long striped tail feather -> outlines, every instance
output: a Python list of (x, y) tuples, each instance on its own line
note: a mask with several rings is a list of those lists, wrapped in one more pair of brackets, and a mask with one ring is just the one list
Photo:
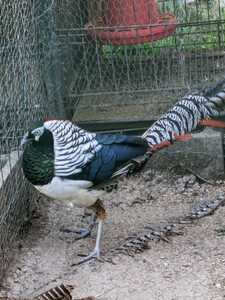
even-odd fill
[(225, 109), (225, 88), (216, 95), (212, 97), (205, 97), (199, 94), (193, 94), (187, 95), (163, 116), (157, 120), (154, 124), (143, 133), (142, 137), (148, 141), (150, 149), (154, 150), (163, 146), (166, 146), (179, 138), (185, 138), (185, 134), (189, 133), (196, 129), (198, 125), (210, 126), (225, 127), (225, 123), (211, 119), (218, 116), (219, 112)]
[(146, 249), (150, 248), (149, 242), (156, 239), (166, 241), (168, 243), (173, 235), (179, 235), (183, 233), (179, 232), (175, 232), (174, 229), (180, 225), (191, 224), (194, 220), (202, 218), (211, 214), (225, 201), (225, 192), (218, 196), (193, 210), (185, 216), (180, 218), (176, 220), (165, 224), (162, 227), (156, 228), (149, 227), (147, 234), (137, 235), (131, 238), (121, 246), (114, 249), (107, 253), (107, 259), (110, 259), (117, 254), (125, 254), (129, 256), (133, 256), (136, 252), (142, 252)]
[[(200, 94), (193, 94), (187, 95), (165, 114), (160, 118), (142, 134), (142, 138), (144, 138), (148, 141), (149, 147), (149, 152), (141, 159), (139, 164), (136, 160), (132, 160), (123, 166), (117, 171), (112, 176), (109, 181), (102, 184), (105, 186), (113, 181), (115, 181), (122, 176), (138, 171), (143, 167), (154, 152), (172, 144), (175, 141), (181, 139), (186, 139), (191, 137), (191, 132), (195, 130), (198, 125), (205, 126), (215, 126), (225, 128), (225, 123), (217, 120), (213, 120), (212, 118), (217, 117), (220, 111), (225, 108), (225, 88), (213, 97), (207, 97)], [(102, 186), (98, 187), (102, 189)]]
[(72, 297), (71, 292), (74, 288), (72, 285), (62, 284), (45, 292), (39, 295), (32, 300), (72, 300)]
[[(32, 299), (35, 300), (78, 300), (95, 300), (95, 297), (91, 296), (89, 296), (81, 298), (72, 298), (72, 296), (71, 292), (74, 288), (72, 285), (62, 284), (52, 288), (45, 292)], [(26, 300), (23, 298), (5, 297), (1, 297), (0, 295), (0, 300)]]

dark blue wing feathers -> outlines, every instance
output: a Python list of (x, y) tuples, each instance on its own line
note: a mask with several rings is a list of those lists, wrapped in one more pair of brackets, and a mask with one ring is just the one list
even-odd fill
[(143, 155), (147, 152), (148, 148), (148, 144), (146, 140), (142, 138), (133, 136), (123, 135), (124, 134), (118, 135), (108, 134), (100, 135), (100, 134), (96, 136), (96, 139), (101, 146), (100, 150), (95, 154), (95, 156), (91, 162), (83, 168), (81, 173), (69, 176), (68, 178), (76, 180), (82, 179), (92, 181), (95, 185), (108, 179), (109, 179), (119, 166), (130, 160), (135, 157)]
[(146, 140), (140, 137), (132, 136), (133, 135), (117, 134), (98, 134), (100, 135), (96, 135), (96, 140), (101, 144), (105, 145), (120, 144), (124, 143), (142, 145), (142, 146), (146, 146)]
[(148, 144), (146, 140), (140, 137), (125, 135), (122, 134), (118, 135), (112, 135), (107, 134), (109, 135), (98, 135), (96, 136), (96, 140), (102, 145), (102, 149), (100, 150), (104, 151), (104, 159), (107, 159), (108, 154), (106, 150), (108, 146), (111, 151), (116, 155), (115, 160), (116, 165), (118, 163), (127, 161), (137, 156), (142, 155), (147, 152), (148, 148)]

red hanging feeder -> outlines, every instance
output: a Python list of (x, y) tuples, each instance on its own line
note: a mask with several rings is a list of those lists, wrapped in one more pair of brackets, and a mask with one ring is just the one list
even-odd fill
[(174, 33), (176, 24), (176, 18), (173, 14), (157, 12), (155, 0), (103, 0), (102, 9), (103, 7), (103, 17), (88, 22), (85, 25), (88, 38), (96, 37), (100, 44), (109, 44), (118, 45), (142, 43), (154, 41), (171, 35)]

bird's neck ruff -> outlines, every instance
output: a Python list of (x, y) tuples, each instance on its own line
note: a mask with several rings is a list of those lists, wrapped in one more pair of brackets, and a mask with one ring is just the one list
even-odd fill
[(55, 175), (62, 177), (69, 176), (81, 172), (81, 168), (91, 161), (94, 157), (97, 150), (101, 148), (95, 138), (97, 134), (88, 132), (80, 128), (71, 122), (66, 120), (57, 120), (55, 119), (44, 122), (44, 127), (52, 133), (54, 142), (54, 157)]

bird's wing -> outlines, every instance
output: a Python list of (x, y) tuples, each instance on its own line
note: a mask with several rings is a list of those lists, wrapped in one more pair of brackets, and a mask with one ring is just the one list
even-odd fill
[(146, 140), (140, 137), (131, 136), (123, 134), (101, 134), (91, 133), (81, 129), (71, 122), (63, 120), (49, 120), (44, 123), (45, 128), (52, 132), (54, 140), (54, 160), (55, 176), (76, 180), (85, 180), (92, 181), (95, 185), (110, 178), (116, 170), (119, 167), (133, 158), (144, 154), (148, 149), (148, 144)]
[(132, 159), (138, 156), (145, 154), (148, 149), (148, 144), (143, 138), (131, 136), (123, 135), (122, 134), (118, 135), (109, 134), (105, 135), (98, 134), (95, 138), (98, 143), (101, 147), (96, 151), (92, 160), (84, 166), (79, 174), (74, 174), (68, 177), (71, 179), (77, 180), (80, 179), (92, 181), (95, 186), (101, 183), (110, 182), (119, 176), (113, 175), (115, 171), (121, 168), (121, 174), (124, 173), (124, 164), (128, 162)]

